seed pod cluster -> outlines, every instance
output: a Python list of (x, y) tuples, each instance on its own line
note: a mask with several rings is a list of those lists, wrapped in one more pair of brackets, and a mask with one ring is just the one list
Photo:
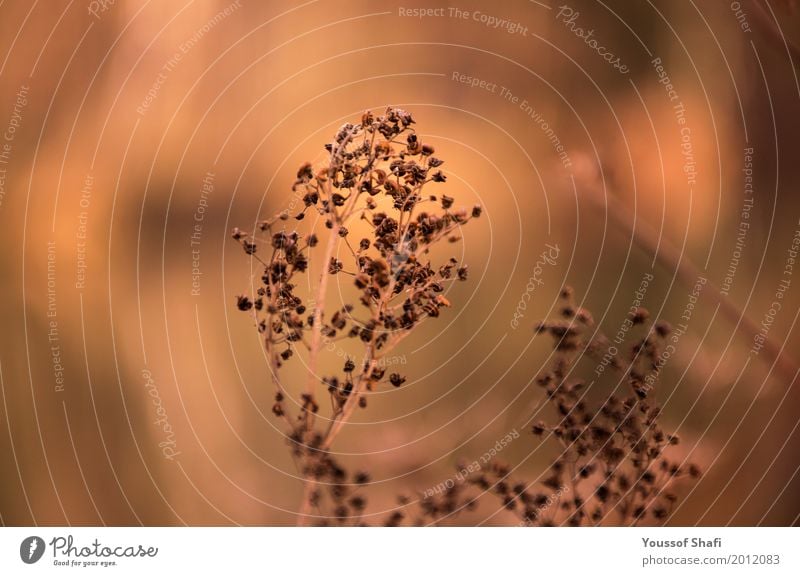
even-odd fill
[[(236, 308), (252, 316), (263, 339), (277, 393), (272, 412), (287, 423), (291, 447), (307, 485), (305, 506), (322, 512), (323, 501), (328, 501), (329, 517), (353, 519), (366, 503), (361, 495), (354, 501), (344, 501), (346, 473), (329, 453), (331, 441), (357, 408), (366, 408), (369, 393), (381, 386), (391, 389), (403, 386), (407, 376), (384, 369), (383, 358), (423, 320), (438, 317), (452, 304), (444, 294), (451, 283), (468, 280), (468, 268), (454, 257), (437, 264), (432, 261), (431, 250), (436, 244), (459, 241), (462, 227), (482, 214), (482, 207), (457, 208), (452, 197), (430, 193), (429, 186), (439, 186), (448, 180), (433, 146), (418, 136), (412, 114), (398, 108), (388, 108), (383, 115), (364, 114), (359, 123), (346, 123), (337, 130), (332, 141), (324, 146), (329, 158), (320, 168), (306, 162), (299, 168), (291, 188), (303, 206), (296, 214), (284, 212), (260, 223), (251, 234), (235, 228), (232, 235), (248, 256), (256, 260), (262, 271), (261, 282), (253, 294), (237, 296)], [(324, 348), (342, 339), (351, 339), (365, 350), (360, 361), (347, 357), (337, 374), (319, 375), (315, 371)], [(280, 369), (300, 353), (309, 355), (310, 385), (303, 391), (281, 379)], [(324, 310), (327, 283), (333, 278), (352, 282), (358, 294), (356, 301)], [(299, 276), (308, 274), (312, 264), (323, 271), (319, 282), (307, 279), (301, 282)], [(317, 486), (320, 482), (339, 487), (328, 499)], [(330, 397), (330, 413), (323, 418), (320, 393)], [(302, 294), (299, 285), (316, 287), (312, 294)], [(354, 230), (369, 230), (360, 238)]]

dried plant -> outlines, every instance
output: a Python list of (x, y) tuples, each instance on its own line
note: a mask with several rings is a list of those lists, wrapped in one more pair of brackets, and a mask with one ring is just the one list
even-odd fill
[[(370, 480), (366, 473), (348, 473), (329, 452), (333, 441), (357, 409), (366, 408), (369, 393), (382, 386), (399, 387), (407, 380), (401, 373), (389, 372), (381, 361), (425, 318), (436, 318), (450, 303), (443, 293), (450, 282), (467, 280), (467, 268), (452, 257), (439, 266), (432, 263), (431, 248), (438, 243), (459, 241), (461, 227), (482, 214), (480, 205), (468, 210), (454, 208), (454, 198), (429, 194), (427, 186), (447, 181), (433, 147), (420, 140), (411, 113), (392, 107), (379, 117), (367, 112), (358, 124), (344, 124), (327, 146), (328, 162), (316, 170), (309, 162), (300, 167), (293, 189), (305, 206), (294, 218), (297, 227), (303, 222), (310, 231), (287, 230), (292, 217), (286, 212), (260, 223), (251, 235), (235, 228), (233, 236), (264, 271), (255, 294), (238, 296), (237, 307), (251, 315), (262, 337), (276, 392), (272, 413), (284, 421), (291, 450), (305, 483), (300, 524), (316, 517), (319, 523), (357, 523), (367, 503), (359, 488)], [(364, 347), (363, 361), (347, 357), (337, 374), (319, 375), (320, 359), (329, 343), (342, 339), (353, 339)], [(349, 275), (358, 300), (326, 309), (327, 287), (332, 276)], [(308, 356), (308, 377), (304, 389), (282, 379), (280, 369), (300, 351)], [(298, 276), (308, 273), (312, 261), (311, 250), (323, 244), (320, 279), (311, 295), (299, 295)], [(369, 228), (367, 235), (353, 241), (350, 229)], [(329, 397), (330, 410), (320, 408), (323, 396)], [(324, 231), (313, 231), (317, 221), (324, 223)]]
[[(272, 412), (285, 423), (288, 443), (305, 485), (299, 516), (301, 524), (365, 525), (367, 473), (347, 471), (330, 452), (333, 441), (357, 409), (367, 408), (369, 393), (382, 386), (399, 387), (407, 380), (403, 374), (388, 371), (383, 360), (425, 317), (435, 318), (451, 304), (443, 294), (449, 282), (468, 279), (467, 268), (453, 257), (436, 267), (431, 261), (431, 247), (441, 242), (459, 241), (461, 227), (481, 214), (481, 207), (453, 210), (454, 199), (425, 192), (427, 185), (447, 181), (432, 147), (420, 142), (410, 113), (391, 107), (379, 118), (365, 112), (360, 124), (344, 124), (327, 146), (328, 163), (315, 170), (309, 162), (300, 167), (293, 189), (305, 206), (294, 218), (285, 212), (258, 224), (252, 235), (235, 228), (233, 236), (264, 271), (255, 293), (237, 297), (238, 308), (251, 315), (261, 335), (276, 391)], [(574, 305), (570, 288), (561, 293), (560, 320), (538, 324), (537, 332), (550, 334), (554, 340), (553, 362), (536, 379), (560, 420), (554, 424), (540, 422), (532, 426), (533, 436), (558, 440), (562, 452), (548, 469), (533, 483), (512, 478), (509, 467), (496, 459), (482, 472), (452, 483), (438, 493), (417, 499), (399, 496), (397, 508), (379, 522), (385, 525), (433, 525), (476, 507), (483, 493), (498, 495), (503, 508), (517, 515), (520, 525), (574, 525), (659, 523), (667, 519), (678, 496), (672, 486), (678, 478), (700, 476), (697, 466), (682, 464), (669, 456), (669, 447), (678, 443), (678, 437), (663, 430), (659, 422), (662, 410), (649, 397), (658, 374), (658, 357), (671, 329), (665, 322), (651, 323), (645, 308), (631, 313), (630, 324), (642, 326), (645, 333), (625, 357), (604, 358), (611, 343), (598, 330), (589, 312)], [(581, 357), (607, 362), (627, 394), (609, 393), (598, 407), (591, 406), (586, 383), (573, 374)], [(330, 342), (349, 338), (364, 347), (363, 361), (348, 356), (336, 374), (319, 374), (321, 358)], [(357, 298), (353, 302), (325, 308), (329, 278), (346, 274)], [(280, 369), (300, 352), (308, 357), (308, 377), (304, 386), (283, 381)], [(324, 244), (319, 281), (310, 295), (299, 295), (298, 278), (310, 272), (312, 249)], [(352, 242), (350, 229), (368, 228), (366, 236)], [(287, 230), (293, 218), (296, 229), (304, 224), (309, 231)], [(321, 397), (328, 395), (330, 408), (321, 408)], [(325, 231), (313, 231), (319, 221)]]
[(596, 329), (591, 312), (573, 305), (571, 288), (562, 291), (561, 321), (539, 323), (536, 330), (552, 335), (555, 349), (551, 365), (536, 380), (561, 419), (553, 426), (539, 421), (531, 430), (537, 436), (552, 436), (560, 443), (562, 451), (541, 484), (552, 492), (567, 487), (569, 496), (541, 515), (536, 507), (543, 494), (526, 498), (527, 490), (505, 494), (507, 507), (516, 509), (525, 523), (544, 525), (560, 523), (580, 525), (608, 522), (623, 525), (634, 525), (644, 521), (660, 523), (668, 518), (677, 499), (673, 484), (681, 477), (699, 478), (700, 470), (696, 465), (683, 463), (669, 454), (669, 447), (680, 443), (677, 435), (665, 432), (660, 423), (661, 407), (650, 397), (659, 375), (659, 360), (672, 328), (662, 320), (653, 324), (647, 309), (639, 308), (629, 312), (629, 325), (642, 327), (645, 335), (631, 345), (627, 356), (613, 356), (609, 362), (617, 376), (615, 389), (595, 408), (587, 399), (586, 381), (572, 375), (577, 361), (585, 357), (599, 363), (607, 360), (610, 341)]
[[(533, 435), (542, 439), (554, 439), (560, 444), (560, 453), (548, 470), (535, 483), (513, 478), (507, 464), (497, 461), (486, 471), (451, 487), (435, 500), (425, 504), (425, 519), (429, 524), (474, 506), (478, 496), (469, 489), (470, 485), (499, 497), (505, 509), (516, 514), (523, 526), (592, 525), (604, 524), (627, 525), (664, 523), (678, 498), (675, 483), (680, 478), (698, 478), (701, 470), (693, 463), (683, 463), (669, 455), (669, 448), (679, 443), (678, 437), (663, 430), (660, 424), (661, 408), (650, 397), (658, 377), (659, 357), (672, 329), (666, 322), (650, 323), (647, 309), (639, 308), (629, 313), (630, 325), (644, 328), (644, 336), (631, 346), (627, 356), (607, 356), (611, 342), (597, 330), (591, 313), (573, 304), (571, 288), (561, 292), (560, 319), (538, 324), (536, 332), (550, 334), (555, 343), (551, 364), (537, 376), (536, 383), (544, 389), (546, 401), (553, 407), (559, 419), (554, 425), (539, 421), (531, 427)], [(588, 384), (573, 373), (581, 357), (607, 363), (619, 377), (617, 381), (624, 394), (612, 392), (596, 407), (588, 399)]]

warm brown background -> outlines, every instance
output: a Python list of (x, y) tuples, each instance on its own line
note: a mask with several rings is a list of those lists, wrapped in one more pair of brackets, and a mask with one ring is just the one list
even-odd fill
[[(289, 188), (297, 164), (321, 159), (322, 146), (341, 123), (393, 103), (413, 111), (422, 132), (447, 162), (450, 193), (462, 204), (483, 203), (487, 217), (471, 226), (463, 246), (473, 277), (448, 295), (457, 306), (395, 352), (410, 380), (402, 390), (376, 396), (336, 443), (349, 466), (369, 468), (376, 483), (368, 491), (375, 513), (391, 507), (398, 492), (413, 495), (447, 479), (457, 459), (474, 460), (514, 428), (523, 434), (501, 456), (532, 478), (551, 460), (555, 447), (537, 448), (525, 425), (541, 394), (529, 383), (550, 352), (545, 340), (532, 340), (531, 325), (547, 314), (561, 285), (568, 282), (609, 332), (615, 332), (652, 257), (584, 197), (597, 182), (690, 259), (719, 286), (731, 261), (743, 198), (742, 149), (755, 147), (753, 221), (729, 297), (756, 323), (768, 312), (800, 217), (798, 146), (800, 88), (789, 55), (800, 40), (799, 18), (790, 2), (741, 3), (751, 32), (743, 32), (729, 2), (571, 2), (580, 20), (632, 69), (623, 77), (557, 21), (553, 10), (532, 1), (409, 3), (352, 1), (245, 1), (206, 32), (165, 77), (155, 99), (143, 115), (136, 110), (173, 53), (228, 5), (227, 1), (150, 2), (119, 0), (95, 19), (85, 2), (5, 2), (0, 5), (0, 130), (10, 123), (21, 85), (29, 89), (12, 145), (0, 210), (2, 303), (0, 441), (0, 522), (9, 525), (48, 524), (170, 525), (294, 524), (301, 486), (270, 411), (272, 393), (257, 338), (246, 316), (235, 311), (234, 296), (251, 286), (248, 262), (228, 233), (291, 203)], [(763, 355), (744, 364), (753, 340), (719, 314), (711, 321), (715, 303), (704, 299), (658, 384), (667, 426), (683, 436), (682, 450), (706, 467), (706, 474), (670, 520), (672, 524), (796, 525), (800, 511), (798, 383), (773, 371)], [(683, 176), (678, 126), (649, 60), (661, 57), (686, 108), (699, 175), (692, 194)], [(541, 112), (567, 149), (573, 169), (564, 169), (541, 129), (514, 104), (451, 80), (454, 70), (505, 86)], [(674, 279), (675, 270), (656, 265), (645, 304), (661, 318), (678, 321), (691, 288)], [(414, 5), (478, 10), (527, 25), (527, 36), (451, 18), (400, 18), (397, 9)], [(796, 364), (800, 267), (769, 334)], [(55, 308), (64, 377), (63, 391), (56, 390), (48, 333), (47, 242), (55, 242)], [(207, 171), (215, 174), (202, 231), (200, 296), (192, 296), (190, 235)], [(546, 242), (560, 245), (558, 265), (547, 267), (518, 331), (509, 322)], [(161, 455), (162, 432), (142, 375), (150, 370), (180, 453), (172, 462)], [(487, 500), (476, 514), (458, 517), (456, 524), (503, 524), (515, 521)], [(88, 218), (86, 287), (75, 288), (80, 211)], [(93, 176), (90, 206), (80, 207), (86, 175)], [(773, 10), (789, 42), (770, 23)]]

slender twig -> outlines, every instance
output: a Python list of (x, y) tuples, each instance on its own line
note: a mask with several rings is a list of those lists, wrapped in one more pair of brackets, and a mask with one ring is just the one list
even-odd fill
[(770, 39), (775, 43), (784, 47), (790, 56), (794, 66), (800, 65), (800, 47), (785, 35), (773, 13), (771, 8), (766, 8), (762, 1), (754, 1), (756, 18), (767, 28), (770, 33)]
[[(597, 209), (607, 208), (607, 213), (617, 227), (628, 232), (639, 247), (658, 261), (664, 267), (675, 272), (679, 280), (687, 287), (693, 286), (699, 277), (707, 275), (695, 265), (685, 252), (678, 250), (667, 237), (661, 235), (648, 223), (641, 218), (637, 218), (623, 203), (610, 194), (603, 195), (598, 190), (587, 195)], [(747, 316), (741, 308), (718, 288), (711, 280), (707, 280), (707, 289), (702, 291), (702, 295), (718, 305), (724, 316), (742, 330), (751, 339), (759, 335), (763, 336), (757, 324)], [(776, 369), (786, 381), (791, 381), (798, 368), (794, 361), (781, 352), (781, 348), (770, 337), (765, 337), (763, 344), (763, 351), (767, 360), (776, 364)]]

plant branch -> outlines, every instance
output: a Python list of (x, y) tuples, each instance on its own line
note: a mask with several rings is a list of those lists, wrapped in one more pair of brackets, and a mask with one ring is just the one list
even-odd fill
[[(636, 219), (634, 215), (625, 205), (612, 195), (605, 195), (604, 199), (608, 214), (615, 224), (632, 235), (634, 242), (643, 250), (654, 257), (661, 265), (670, 270), (674, 270), (678, 278), (685, 286), (690, 287), (705, 273), (698, 268), (685, 253), (679, 250), (664, 236), (660, 236), (654, 228), (641, 218)], [(760, 334), (759, 326), (753, 321), (729, 298), (723, 295), (721, 291), (711, 280), (707, 280), (707, 285), (710, 290), (704, 290), (703, 294), (720, 307), (722, 314), (743, 331), (751, 339)], [(776, 369), (785, 380), (791, 381), (798, 369), (795, 363), (782, 352), (780, 348), (770, 337), (764, 337), (763, 350), (768, 360), (775, 363)], [(603, 208), (602, 195), (598, 189), (589, 195), (594, 206), (599, 209)]]

